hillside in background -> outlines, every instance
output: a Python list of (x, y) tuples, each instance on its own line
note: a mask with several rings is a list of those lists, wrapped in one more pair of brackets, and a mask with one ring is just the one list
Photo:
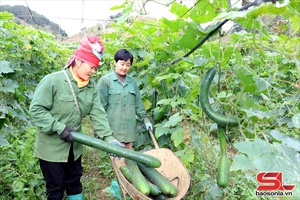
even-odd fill
[[(25, 26), (32, 26), (36, 28), (37, 29), (43, 30), (52, 33), (56, 38), (56, 40), (66, 43), (78, 42), (83, 35), (96, 34), (100, 35), (104, 32), (106, 32), (106, 28), (110, 28), (110, 22), (104, 25), (102, 24), (98, 24), (95, 26), (88, 28), (83, 28), (79, 33), (72, 35), (68, 35), (65, 30), (64, 30), (57, 24), (49, 20), (49, 19), (42, 15), (32, 10), (30, 10), (25, 6), (20, 5), (12, 6), (7, 5), (4, 5), (0, 6), (0, 12), (6, 11), (13, 14), (15, 17), (15, 21), (17, 24), (21, 24)], [(117, 13), (117, 14), (110, 16), (108, 21), (111, 21), (118, 18), (118, 17), (122, 16), (122, 13)]]
[(32, 10), (29, 10), (26, 6), (18, 5), (14, 6), (4, 5), (0, 7), (0, 12), (6, 11), (10, 13), (14, 14), (16, 23), (20, 24), (29, 25), (40, 29), (45, 31), (50, 32), (55, 35), (58, 39), (64, 38), (68, 36), (64, 29), (63, 31), (60, 26), (56, 23), (52, 22), (47, 18), (42, 15), (39, 14)]
[[(51, 21), (46, 17), (32, 10), (25, 6), (21, 5), (12, 6), (8, 5), (0, 5), (0, 12), (6, 11), (13, 14), (15, 18), (14, 17), (16, 24), (21, 24), (25, 26), (32, 26), (37, 29), (52, 33), (55, 37), (55, 39), (64, 43), (70, 43), (77, 42), (85, 35), (89, 35), (93, 34), (96, 35), (100, 35), (112, 29), (111, 24), (114, 21), (118, 18), (122, 16), (121, 12), (111, 15), (106, 23), (100, 23), (94, 26), (88, 28), (86, 27), (82, 28), (82, 30), (76, 34), (72, 35), (68, 35), (65, 30), (64, 30), (57, 24)], [(137, 18), (142, 21), (157, 20), (154, 18), (146, 15), (142, 15)], [(136, 17), (130, 17), (125, 21), (130, 22), (136, 20)]]

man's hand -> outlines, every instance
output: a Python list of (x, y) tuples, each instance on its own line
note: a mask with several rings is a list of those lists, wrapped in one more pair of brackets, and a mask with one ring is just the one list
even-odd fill
[[(108, 143), (124, 148), (125, 148), (125, 145), (116, 140), (112, 140), (111, 142)], [(107, 153), (108, 156), (116, 157), (117, 155), (113, 153)]]
[(72, 129), (67, 126), (66, 126), (62, 133), (59, 135), (61, 137), (59, 138), (67, 142), (73, 143), (74, 141), (72, 136), (71, 131), (73, 131)]

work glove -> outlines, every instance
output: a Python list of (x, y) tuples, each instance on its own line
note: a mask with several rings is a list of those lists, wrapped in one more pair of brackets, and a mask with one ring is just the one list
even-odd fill
[(101, 139), (98, 135), (96, 131), (94, 131), (94, 137), (98, 139)]
[(61, 137), (59, 138), (67, 142), (72, 143), (74, 142), (71, 132), (72, 131), (73, 131), (72, 129), (67, 126), (66, 126), (63, 131), (59, 136)]
[[(125, 148), (125, 145), (121, 144), (120, 142), (116, 140), (112, 140), (112, 141), (108, 143), (124, 148)], [(107, 153), (107, 155), (112, 157), (116, 157), (117, 155), (113, 153)], [(120, 160), (120, 157), (119, 158)]]
[(149, 127), (152, 131), (153, 129), (153, 127), (151, 122), (146, 122), (145, 125), (146, 130), (149, 131)]

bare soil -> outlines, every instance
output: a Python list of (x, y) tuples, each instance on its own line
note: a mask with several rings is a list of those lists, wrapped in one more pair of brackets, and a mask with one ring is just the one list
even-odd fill
[[(82, 181), (84, 188), (84, 196), (86, 196), (86, 199), (93, 200), (114, 200), (119, 199), (112, 196), (109, 189), (111, 182), (115, 177), (112, 167), (107, 159), (100, 158), (102, 157), (99, 155), (104, 153), (99, 150), (90, 148), (85, 148), (83, 155), (83, 172)], [(103, 174), (110, 174), (106, 175)]]

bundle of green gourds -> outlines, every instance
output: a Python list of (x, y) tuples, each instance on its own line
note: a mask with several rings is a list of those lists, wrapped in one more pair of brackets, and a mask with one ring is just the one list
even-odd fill
[(148, 167), (140, 163), (127, 159), (125, 159), (125, 161), (126, 165), (122, 165), (119, 169), (126, 179), (129, 182), (141, 193), (154, 199), (165, 199), (168, 197), (173, 197), (177, 195), (178, 191), (176, 187), (164, 176), (155, 169), (151, 167)]

